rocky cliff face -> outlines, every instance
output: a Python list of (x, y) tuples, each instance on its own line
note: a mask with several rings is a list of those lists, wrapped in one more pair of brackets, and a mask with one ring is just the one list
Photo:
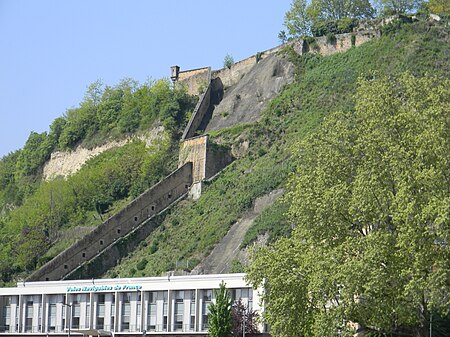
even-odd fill
[(294, 77), (294, 66), (283, 56), (276, 54), (271, 54), (261, 60), (252, 67), (242, 78), (237, 84), (225, 89), (224, 96), (221, 102), (215, 107), (213, 115), (205, 131), (207, 131), (225, 128), (238, 124), (256, 121), (270, 100), (280, 93), (283, 86), (293, 81)]
[(153, 143), (157, 139), (161, 138), (164, 132), (164, 127), (158, 126), (140, 135), (136, 135), (130, 138), (119, 141), (113, 141), (92, 149), (87, 149), (80, 146), (73, 151), (59, 151), (52, 153), (50, 160), (45, 165), (43, 169), (43, 179), (50, 180), (59, 177), (67, 177), (78, 171), (86, 161), (96, 156), (109, 149), (122, 146), (135, 139), (138, 139), (145, 142), (149, 145)]

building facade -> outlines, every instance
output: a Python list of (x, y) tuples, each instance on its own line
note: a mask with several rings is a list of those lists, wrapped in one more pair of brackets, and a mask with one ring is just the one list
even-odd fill
[(241, 299), (248, 308), (261, 312), (258, 292), (246, 284), (243, 274), (225, 274), (219, 275), (174, 276), (145, 278), (76, 280), (72, 281), (52, 281), (19, 283), (15, 288), (0, 288), (0, 336), (66, 336), (71, 335), (118, 336), (206, 336), (208, 324), (208, 306), (214, 299), (213, 289), (217, 289), (222, 281), (226, 284), (234, 301)]

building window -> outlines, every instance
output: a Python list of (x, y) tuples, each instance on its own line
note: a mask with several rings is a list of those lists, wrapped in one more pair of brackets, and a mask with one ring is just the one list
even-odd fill
[(131, 305), (130, 303), (131, 299), (131, 294), (129, 293), (123, 293), (122, 296), (122, 321), (121, 319), (122, 324), (121, 327), (122, 327), (121, 331), (125, 332), (130, 331), (130, 325)]
[(80, 305), (78, 302), (76, 302), (72, 304), (72, 318), (71, 325), (72, 323), (72, 328), (76, 329), (80, 328), (80, 314), (81, 310)]
[(33, 326), (33, 302), (31, 301), (27, 301), (26, 304), (25, 323), (25, 328), (26, 332), (32, 332)]
[(5, 298), (5, 301), (3, 311), (2, 323), (0, 327), (0, 331), (5, 332), (3, 331), (8, 331), (10, 330), (11, 318), (11, 297), (9, 296)]
[(90, 328), (91, 326), (90, 322), (91, 312), (91, 307), (89, 302), (89, 298), (88, 297), (88, 302), (86, 304), (86, 313), (85, 326), (86, 328)]
[(136, 326), (134, 330), (132, 331), (140, 331), (141, 325), (141, 321), (142, 307), (141, 305), (142, 295), (140, 291), (137, 295), (137, 303)]
[(163, 331), (167, 331), (168, 327), (168, 293), (169, 292), (165, 291), (163, 293), (163, 327)]
[(190, 311), (190, 323), (189, 327), (190, 331), (194, 331), (195, 329), (195, 321), (196, 309), (195, 311), (196, 305), (195, 296), (195, 292), (194, 290), (190, 290), (191, 294)]
[(207, 330), (208, 326), (208, 321), (209, 305), (213, 299), (213, 291), (210, 289), (206, 289), (208, 290), (203, 290), (203, 294), (202, 313), (202, 330)]
[(104, 329), (105, 306), (105, 294), (98, 294), (97, 297), (97, 309), (96, 328), (99, 329)]
[(183, 326), (184, 306), (184, 296), (185, 292), (183, 291), (176, 291), (175, 294), (175, 310), (174, 314), (175, 314), (174, 326), (175, 330), (183, 330)]
[(55, 303), (51, 303), (49, 306), (48, 329), (48, 331), (52, 332), (56, 330), (56, 309), (57, 311), (56, 305)]

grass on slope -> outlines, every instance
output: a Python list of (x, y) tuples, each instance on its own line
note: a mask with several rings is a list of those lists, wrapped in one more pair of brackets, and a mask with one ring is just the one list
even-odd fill
[[(449, 37), (446, 29), (426, 22), (402, 25), (399, 30), (344, 53), (322, 58), (309, 55), (291, 58), (298, 70), (297, 79), (273, 100), (259, 122), (252, 125), (238, 126), (213, 134), (223, 142), (231, 144), (247, 139), (250, 143), (248, 154), (231, 165), (214, 181), (208, 187), (198, 202), (184, 201), (176, 207), (159, 228), (154, 231), (137, 250), (106, 275), (110, 277), (151, 276), (159, 275), (163, 272), (176, 269), (192, 269), (226, 233), (230, 227), (251, 204), (255, 198), (284, 184), (289, 173), (293, 171), (289, 153), (292, 144), (316, 129), (323, 117), (331, 111), (350, 111), (354, 105), (353, 97), (358, 76), (375, 76), (374, 71), (386, 74), (408, 71), (418, 76), (433, 72), (449, 77), (448, 47)], [(247, 234), (244, 244), (250, 244), (260, 233), (269, 232), (273, 241), (277, 236), (289, 234), (289, 224), (285, 215), (287, 206), (277, 202), (261, 214)]]

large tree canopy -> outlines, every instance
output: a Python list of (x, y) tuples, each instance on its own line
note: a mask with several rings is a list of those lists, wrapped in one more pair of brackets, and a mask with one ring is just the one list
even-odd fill
[(379, 0), (380, 4), (384, 7), (384, 11), (388, 13), (407, 13), (418, 9), (421, 3), (423, 3), (423, 0)]
[(447, 315), (450, 307), (450, 158), (450, 80), (432, 77), (416, 78), (407, 73), (395, 78), (376, 77), (360, 80), (355, 111), (350, 113), (336, 113), (327, 117), (318, 133), (296, 145), (294, 153), (298, 160), (298, 169), (291, 179), (287, 199), (291, 202), (290, 216), (296, 227), (291, 237), (278, 241), (274, 245), (254, 250), (248, 277), (254, 286), (264, 284), (270, 290), (265, 295), (268, 304), (265, 315), (276, 336), (331, 336), (339, 329), (343, 335), (352, 334), (358, 324), (363, 328), (385, 332), (401, 332), (407, 335), (426, 336), (430, 313)]
[(361, 19), (368, 18), (372, 18), (374, 14), (373, 8), (369, 0), (312, 0), (310, 5), (308, 8), (308, 13), (314, 21), (323, 20), (337, 20), (345, 18), (356, 18)]
[(306, 12), (307, 6), (306, 0), (294, 0), (291, 5), (290, 10), (285, 13), (284, 21), (284, 25), (287, 29), (289, 36), (295, 38), (305, 36), (310, 34), (311, 28), (311, 21), (309, 17)]
[[(289, 38), (295, 38), (310, 35), (313, 27), (322, 25), (327, 22), (332, 21), (354, 19), (372, 18), (375, 12), (371, 4), (368, 0), (311, 0), (308, 5), (306, 0), (293, 0), (289, 11), (285, 13), (284, 24), (287, 30), (287, 34)], [(278, 36), (283, 41), (286, 37), (286, 32), (282, 31)], [(342, 22), (340, 25), (346, 26), (348, 23)]]

